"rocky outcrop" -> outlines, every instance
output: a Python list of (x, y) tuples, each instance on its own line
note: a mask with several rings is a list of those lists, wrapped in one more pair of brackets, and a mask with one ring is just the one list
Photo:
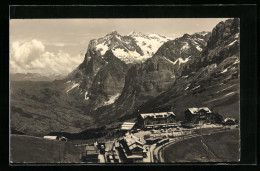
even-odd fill
[(172, 61), (176, 61), (178, 59), (183, 59), (181, 60), (196, 58), (194, 57), (200, 56), (201, 51), (204, 49), (211, 34), (210, 32), (201, 32), (190, 35), (188, 34), (185, 34), (181, 37), (167, 42), (162, 45), (158, 50), (155, 55), (164, 56)]
[(129, 67), (136, 64), (141, 63), (150, 58), (160, 45), (169, 39), (155, 34), (149, 35), (133, 32), (125, 36), (122, 36), (115, 31), (113, 31), (105, 36), (105, 37), (90, 41), (84, 61), (79, 66), (79, 67), (72, 72), (67, 79), (69, 81), (67, 91), (68, 95), (80, 99), (85, 100), (87, 106), (93, 109), (113, 103), (120, 95), (124, 86), (126, 73)]
[(240, 52), (239, 48), (240, 46), (239, 19), (231, 19), (221, 22), (214, 28), (205, 48), (203, 50), (199, 58), (193, 58), (190, 62), (183, 66), (182, 74), (178, 77), (177, 77), (174, 83), (169, 90), (139, 107), (135, 112), (139, 111), (146, 112), (165, 110), (169, 110), (172, 106), (174, 108), (176, 113), (179, 117), (179, 119), (183, 119), (183, 110), (188, 107), (201, 106), (208, 106), (216, 112), (218, 112), (227, 117), (233, 117), (239, 119), (239, 95), (240, 73), (239, 75)]
[[(193, 58), (197, 58), (200, 53), (200, 48), (204, 48), (207, 40), (210, 34), (206, 32), (202, 33), (198, 33), (191, 35), (186, 34), (182, 37), (175, 40), (169, 41), (160, 47), (153, 57), (148, 59), (143, 63), (132, 66), (128, 71), (126, 75), (124, 87), (121, 94), (118, 99), (115, 103), (105, 108), (98, 109), (95, 113), (100, 119), (108, 116), (123, 117), (135, 112), (136, 108), (166, 91), (173, 85), (177, 77), (181, 77), (183, 66)], [(181, 52), (182, 56), (176, 56)], [(201, 43), (193, 43), (197, 41)], [(201, 39), (204, 38), (203, 41), (198, 39)], [(174, 45), (180, 45), (176, 47)]]

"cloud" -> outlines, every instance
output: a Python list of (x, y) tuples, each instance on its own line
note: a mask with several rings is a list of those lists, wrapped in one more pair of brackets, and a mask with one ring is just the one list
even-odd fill
[(44, 45), (49, 46), (55, 46), (59, 47), (70, 46), (75, 46), (79, 45), (76, 43), (67, 43), (53, 42), (49, 42), (47, 41), (42, 43), (44, 43)]
[(77, 67), (83, 60), (83, 55), (72, 56), (64, 51), (60, 50), (56, 53), (50, 52), (45, 50), (44, 44), (38, 40), (34, 39), (27, 42), (22, 43), (18, 41), (12, 43), (10, 47), (10, 73), (39, 73), (45, 75), (56, 73), (59, 74), (67, 74)]

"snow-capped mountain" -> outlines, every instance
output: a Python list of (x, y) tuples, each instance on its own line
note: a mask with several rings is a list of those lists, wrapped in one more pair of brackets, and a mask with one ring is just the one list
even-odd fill
[(108, 117), (118, 117), (123, 120), (135, 118), (139, 112), (153, 112), (170, 110), (173, 105), (176, 113), (179, 118), (183, 119), (183, 110), (188, 107), (199, 106), (203, 105), (208, 106), (218, 112), (225, 116), (238, 118), (239, 111), (238, 110), (239, 94), (238, 96), (239, 80), (239, 19), (231, 19), (224, 22), (220, 22), (211, 33), (204, 32), (191, 35), (186, 34), (180, 38), (173, 40), (167, 42), (160, 47), (153, 57), (143, 63), (132, 66), (128, 71), (126, 75), (125, 84), (121, 94), (114, 104), (105, 108), (100, 108), (95, 112), (100, 114), (99, 119)]
[(156, 53), (156, 55), (164, 56), (174, 62), (178, 62), (181, 63), (184, 61), (190, 60), (192, 58), (199, 56), (202, 50), (206, 45), (209, 38), (211, 34), (210, 32), (200, 32), (191, 35), (187, 34), (185, 34), (181, 37), (167, 42), (160, 47)]
[(68, 86), (67, 90), (68, 95), (75, 95), (83, 99), (91, 106), (95, 108), (113, 103), (118, 97), (120, 95), (125, 83), (125, 75), (129, 66), (145, 62), (147, 59), (151, 58), (161, 45), (171, 39), (155, 34), (146, 35), (142, 33), (132, 32), (125, 36), (121, 36), (115, 30), (104, 37), (90, 41), (83, 63), (79, 65), (79, 67), (71, 73), (68, 79)]
[(131, 33), (127, 35), (130, 36), (134, 38), (138, 46), (141, 47), (141, 48), (143, 52), (143, 56), (139, 56), (138, 59), (139, 60), (142, 62), (143, 62), (149, 58), (152, 57), (162, 44), (172, 39), (168, 38), (167, 38), (163, 36), (156, 34), (150, 34), (146, 35), (142, 33), (131, 32)]
[[(199, 48), (204, 49), (210, 35), (210, 32), (204, 32), (202, 33), (196, 33), (191, 35), (185, 34), (181, 37), (174, 40), (171, 40), (164, 43), (151, 58), (147, 59), (145, 62), (136, 64), (131, 67), (126, 73), (124, 86), (122, 90), (121, 94), (118, 98), (118, 101), (115, 101), (114, 106), (120, 106), (120, 108), (125, 108), (127, 105), (127, 111), (121, 111), (110, 112), (119, 115), (123, 115), (127, 112), (131, 113), (140, 105), (147, 101), (152, 99), (162, 93), (168, 90), (174, 83), (177, 77), (181, 75), (183, 67), (193, 58), (198, 58), (201, 52)], [(139, 33), (131, 33), (137, 36), (144, 36)], [(106, 114), (105, 110), (99, 113)], [(117, 107), (112, 108), (117, 110)]]
[(197, 58), (193, 58), (183, 66), (181, 73), (176, 79), (175, 81), (168, 90), (157, 97), (147, 102), (138, 108), (137, 110), (144, 112), (149, 112), (161, 110), (169, 110), (173, 104), (176, 114), (180, 116), (179, 118), (183, 118), (183, 109), (194, 106), (206, 106), (226, 117), (231, 117), (239, 119), (239, 114), (240, 74), (239, 70), (240, 58), (240, 20), (236, 18), (234, 19), (229, 19), (216, 25), (212, 31), (211, 35), (208, 40), (206, 45), (203, 49), (200, 56)]
[[(102, 38), (91, 40), (83, 63), (71, 74), (70, 79), (71, 83), (68, 84), (68, 95), (75, 95), (85, 100), (87, 104), (95, 109), (99, 107), (108, 105), (114, 103), (122, 92), (124, 85), (131, 86), (125, 79), (125, 77), (136, 81), (134, 82), (141, 88), (143, 93), (148, 94), (152, 91), (153, 95), (149, 97), (153, 97), (167, 90), (169, 86), (173, 83), (176, 76), (180, 73), (182, 66), (192, 58), (194, 58), (200, 54), (202, 48), (204, 48), (209, 37), (210, 33), (206, 32), (196, 33), (192, 35), (185, 34), (181, 37), (173, 40), (157, 34), (145, 34), (138, 32), (132, 32), (125, 36), (122, 36), (115, 31), (113, 31)], [(128, 72), (128, 68), (132, 66), (137, 70)], [(130, 75), (137, 72), (139, 73), (133, 77), (127, 76), (127, 72)], [(117, 62), (111, 63), (110, 58)], [(161, 73), (157, 71), (161, 69)]]
[(143, 62), (152, 56), (158, 49), (163, 43), (171, 39), (161, 36), (157, 34), (152, 34), (146, 35), (142, 33), (140, 33), (132, 32), (125, 36), (122, 36), (115, 31), (112, 32), (108, 34), (103, 38), (96, 39), (91, 41), (91, 48), (94, 49), (100, 53), (100, 55), (104, 55), (105, 54), (107, 50), (111, 49), (114, 55), (124, 62), (128, 64), (129, 63), (138, 63)]

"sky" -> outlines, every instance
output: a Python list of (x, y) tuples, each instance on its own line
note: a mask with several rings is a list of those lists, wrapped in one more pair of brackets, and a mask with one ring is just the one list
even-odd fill
[(181, 36), (186, 33), (191, 34), (203, 31), (211, 31), (220, 21), (224, 21), (228, 18), (170, 18), (152, 19), (145, 18), (141, 19), (10, 19), (10, 73), (39, 73), (43, 75), (54, 74), (68, 74), (73, 70), (84, 60), (84, 56), (87, 50), (88, 44), (90, 40), (100, 38), (115, 30), (121, 35), (126, 35), (132, 31), (141, 32), (145, 34), (156, 33), (173, 39)]

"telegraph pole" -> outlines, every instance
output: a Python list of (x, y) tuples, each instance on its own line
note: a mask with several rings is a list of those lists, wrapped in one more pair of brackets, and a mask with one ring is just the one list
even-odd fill
[(59, 163), (61, 163), (61, 159), (60, 152), (60, 141), (59, 143)]
[(168, 139), (168, 122), (169, 114), (166, 119), (166, 135)]

